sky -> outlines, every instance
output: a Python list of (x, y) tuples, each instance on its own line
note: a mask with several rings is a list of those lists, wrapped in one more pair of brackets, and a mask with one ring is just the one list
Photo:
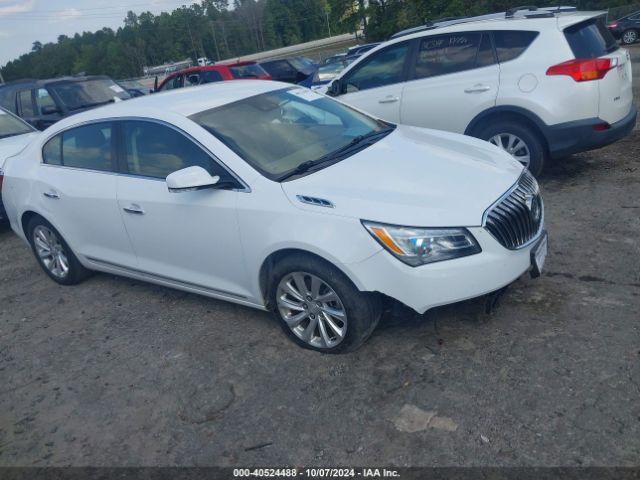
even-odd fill
[(162, 11), (170, 11), (184, 4), (195, 3), (188, 0), (145, 0), (121, 0), (0, 0), (0, 66), (31, 50), (33, 42), (38, 41), (42, 43), (55, 42), (60, 34), (71, 36), (77, 32), (95, 31), (107, 26), (115, 29), (123, 24), (123, 20), (129, 10), (136, 12), (150, 11), (156, 14)]

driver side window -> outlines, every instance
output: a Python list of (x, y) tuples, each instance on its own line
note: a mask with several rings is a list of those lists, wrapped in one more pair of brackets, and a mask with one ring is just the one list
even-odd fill
[(410, 46), (409, 42), (405, 42), (393, 46), (376, 53), (361, 66), (354, 69), (347, 77), (345, 81), (345, 85), (346, 93), (350, 93), (385, 86), (404, 81), (404, 74), (406, 61), (409, 51)]

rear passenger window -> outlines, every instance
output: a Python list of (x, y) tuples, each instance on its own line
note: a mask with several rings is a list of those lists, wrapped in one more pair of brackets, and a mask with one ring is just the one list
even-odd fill
[(220, 175), (219, 169), (208, 154), (192, 141), (174, 129), (156, 123), (140, 121), (126, 121), (123, 128), (124, 134), (126, 161), (129, 174), (165, 179), (170, 173), (192, 166), (201, 166), (213, 175)]
[(415, 68), (415, 78), (425, 78), (465, 71), (494, 63), (493, 52), (489, 37), (480, 33), (475, 32), (463, 33), (425, 37), (420, 42)]
[(71, 129), (62, 134), (62, 165), (70, 167), (101, 171), (113, 171), (111, 138), (112, 134), (112, 128), (110, 123), (99, 123)]
[(565, 36), (576, 58), (581, 59), (590, 59), (599, 57), (611, 53), (619, 48), (615, 39), (606, 27), (602, 18), (597, 18), (571, 26), (564, 30)]
[(518, 31), (507, 30), (503, 31), (494, 31), (493, 34), (498, 60), (501, 64), (514, 59), (520, 56), (532, 43), (538, 35), (538, 32), (528, 31)]
[(57, 135), (47, 142), (43, 148), (43, 161), (45, 164), (56, 165), (62, 165), (62, 157), (61, 140), (61, 136)]

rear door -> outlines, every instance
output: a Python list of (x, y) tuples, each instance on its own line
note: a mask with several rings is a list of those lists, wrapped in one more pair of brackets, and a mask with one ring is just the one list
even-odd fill
[(497, 98), (500, 74), (489, 33), (477, 32), (457, 32), (448, 34), (420, 37), (416, 56), (409, 72), (409, 80), (404, 87), (400, 117), (400, 122), (405, 124), (463, 133), (471, 120), (480, 113), (494, 106)]
[(395, 123), (400, 122), (400, 109), (412, 46), (412, 40), (393, 44), (388, 47), (374, 53), (360, 63), (356, 65), (341, 78), (340, 83), (342, 90), (342, 95), (338, 97), (341, 101), (354, 106), (376, 117)]
[(75, 252), (95, 262), (132, 266), (136, 264), (136, 259), (121, 217), (116, 198), (117, 181), (113, 127), (112, 122), (100, 122), (70, 129), (51, 138), (42, 149), (43, 162), (39, 167), (37, 185), (38, 194), (44, 215), (51, 220)]
[(569, 27), (564, 30), (565, 36), (576, 58), (583, 59), (610, 58), (615, 66), (601, 79), (597, 81), (599, 90), (599, 118), (609, 123), (614, 123), (622, 119), (630, 112), (633, 102), (632, 79), (632, 68), (629, 54), (627, 50), (619, 48), (617, 42), (606, 27), (603, 17), (596, 17)]

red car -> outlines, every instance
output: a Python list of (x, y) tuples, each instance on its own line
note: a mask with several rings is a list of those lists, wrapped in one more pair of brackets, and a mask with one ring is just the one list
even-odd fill
[(248, 79), (271, 80), (271, 76), (258, 64), (254, 62), (237, 62), (237, 63), (190, 67), (168, 75), (154, 91), (166, 91), (172, 89), (200, 85), (208, 83), (238, 79)]

